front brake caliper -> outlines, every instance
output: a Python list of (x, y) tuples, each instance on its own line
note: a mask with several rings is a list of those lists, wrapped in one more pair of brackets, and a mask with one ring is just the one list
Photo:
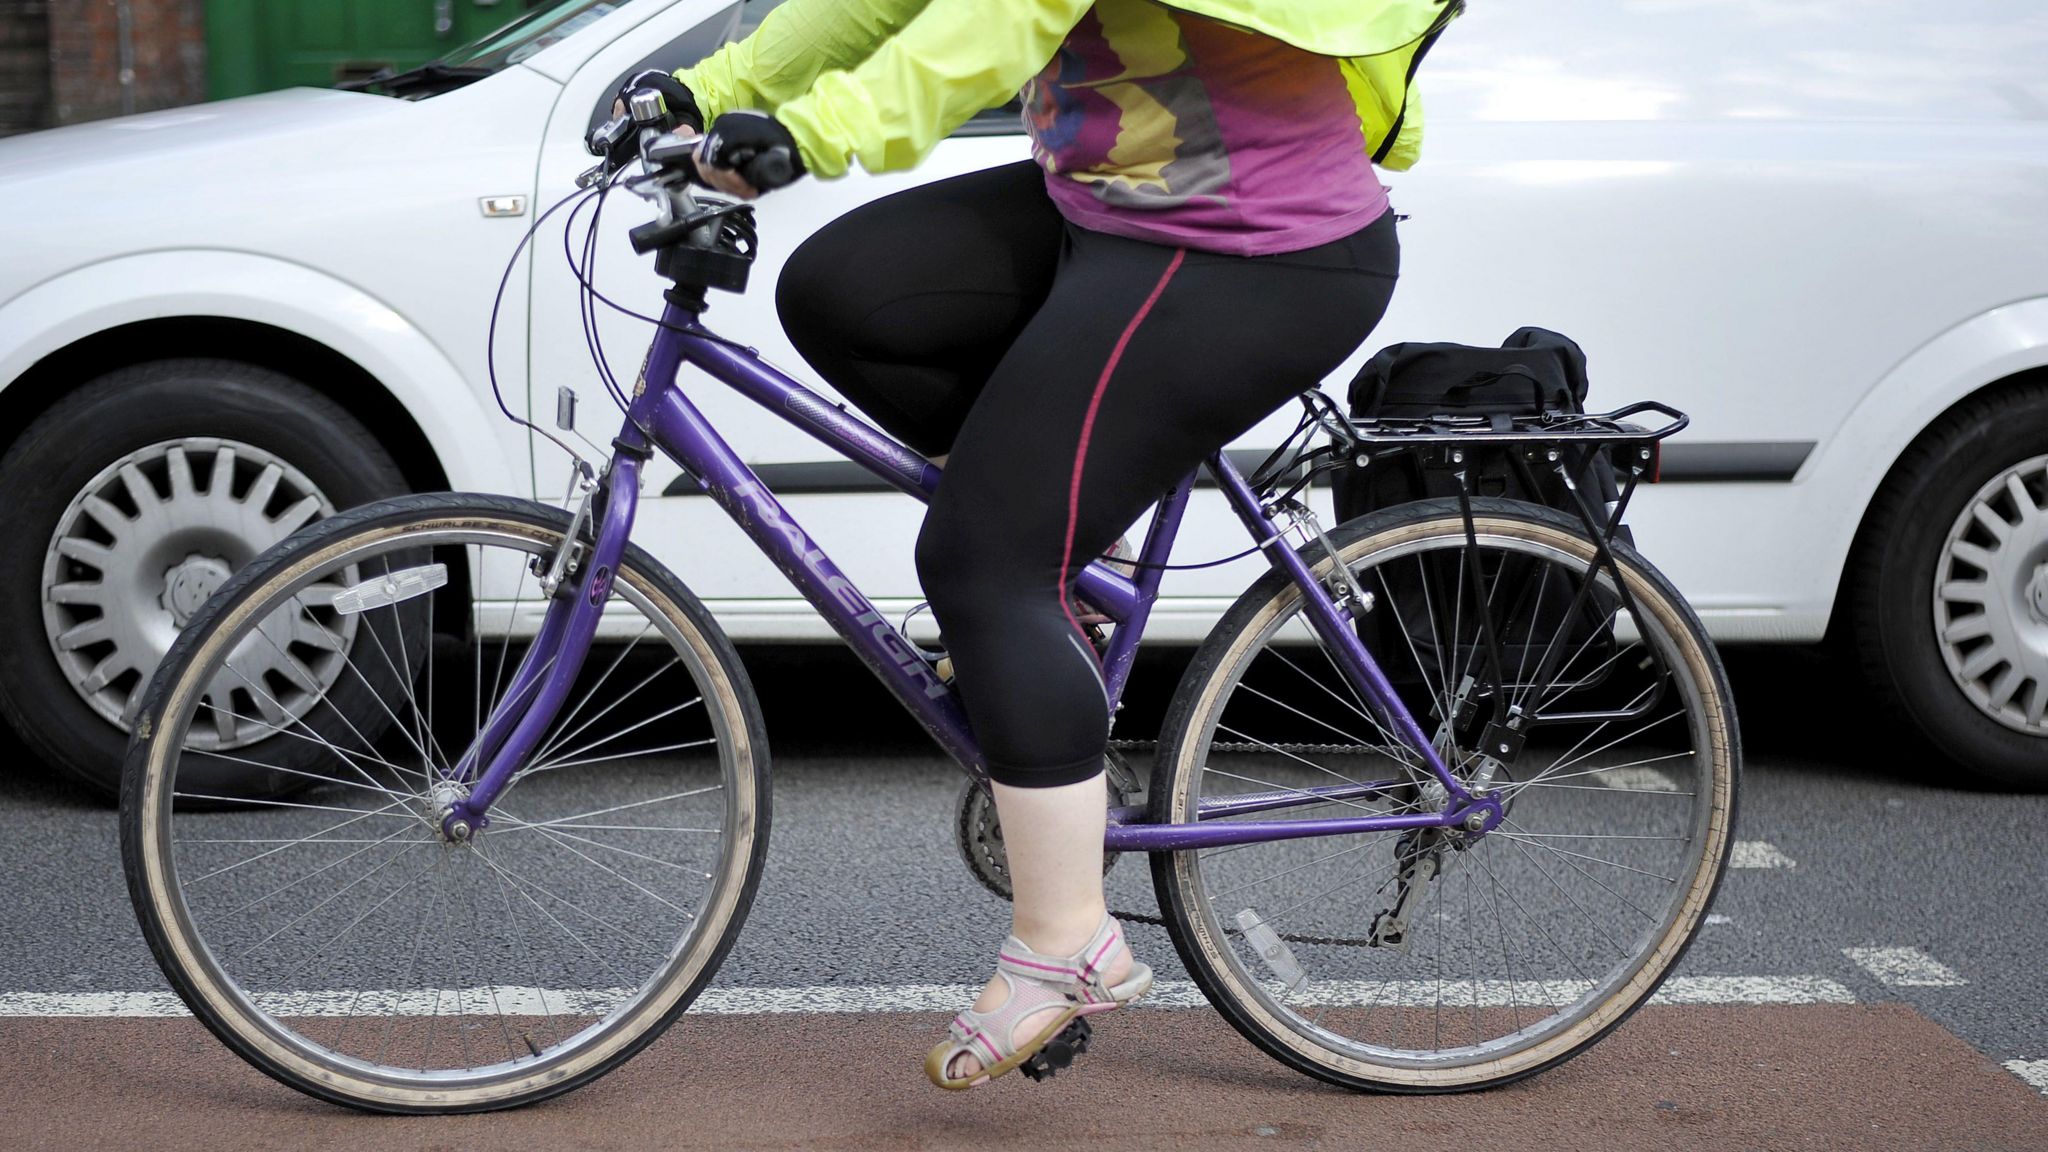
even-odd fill
[(554, 598), (566, 579), (575, 575), (583, 550), (583, 534), (591, 521), (593, 501), (599, 487), (588, 465), (578, 461), (571, 478), (569, 496), (578, 502), (568, 530), (552, 555), (545, 562), (537, 555), (532, 562), (532, 570), (539, 579), (539, 585), (544, 598)]

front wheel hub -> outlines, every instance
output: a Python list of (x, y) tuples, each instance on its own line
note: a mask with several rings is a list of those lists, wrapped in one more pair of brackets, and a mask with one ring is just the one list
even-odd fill
[(469, 789), (454, 781), (443, 780), (434, 784), (429, 794), (429, 806), (441, 837), (445, 842), (457, 844), (468, 842), (480, 831), (481, 821), (474, 820), (463, 811), (461, 804), (469, 797)]

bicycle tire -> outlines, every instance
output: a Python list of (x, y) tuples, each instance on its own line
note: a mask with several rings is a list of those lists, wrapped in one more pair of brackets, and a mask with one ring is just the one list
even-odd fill
[[(1671, 583), (1626, 543), (1614, 542), (1611, 551), (1640, 607), (1667, 633), (1700, 695), (1699, 707), (1710, 723), (1708, 758), (1714, 793), (1706, 799), (1696, 862), (1681, 903), (1640, 969), (1585, 1017), (1521, 1051), (1472, 1062), (1359, 1058), (1358, 1046), (1341, 1046), (1276, 1008), (1271, 995), (1254, 989), (1262, 976), (1232, 953), (1224, 918), (1200, 886), (1197, 851), (1153, 854), (1153, 882), (1170, 936), (1188, 971), (1216, 1009), (1249, 1041), (1285, 1065), (1325, 1081), (1355, 1090), (1402, 1094), (1461, 1092), (1500, 1086), (1545, 1071), (1586, 1050), (1626, 1020), (1657, 991), (1692, 941), (1719, 886), (1732, 840), (1740, 762), (1739, 741), (1725, 675), (1701, 623)], [(1299, 610), (1300, 589), (1277, 572), (1266, 575), (1233, 604), (1190, 662), (1163, 724), (1150, 790), (1153, 822), (1178, 824), (1193, 819), (1193, 795), (1206, 762), (1205, 738), (1215, 731), (1227, 686), (1259, 653), (1247, 650), (1280, 613)], [(1410, 503), (1346, 522), (1328, 533), (1340, 555), (1355, 568), (1388, 549), (1415, 545), (1418, 540), (1465, 541), (1465, 522), (1455, 499)], [(1478, 539), (1529, 541), (1589, 562), (1594, 554), (1592, 542), (1578, 520), (1547, 508), (1519, 502), (1483, 499), (1471, 501)], [(1328, 572), (1330, 564), (1319, 544), (1301, 550), (1316, 572)], [(1362, 939), (1318, 939), (1282, 933), (1280, 938), (1323, 945), (1360, 946)]]
[(273, 1079), (316, 1098), (367, 1111), (404, 1114), (480, 1112), (521, 1106), (571, 1091), (615, 1069), (666, 1031), (712, 979), (740, 931), (760, 881), (770, 826), (768, 747), (758, 702), (735, 649), (710, 614), (680, 581), (639, 548), (629, 546), (618, 567), (614, 595), (630, 590), (656, 607), (690, 646), (711, 720), (729, 739), (720, 747), (720, 771), (733, 782), (729, 811), (741, 813), (721, 843), (721, 875), (704, 908), (705, 923), (685, 955), (678, 941), (673, 964), (619, 1013), (619, 1021), (557, 1062), (543, 1059), (470, 1083), (409, 1084), (404, 1077), (316, 1054), (235, 987), (189, 919), (166, 832), (174, 813), (174, 741), (194, 711), (194, 676), (271, 593), (340, 556), (381, 541), (411, 540), (437, 530), (499, 533), (545, 555), (566, 534), (571, 518), (561, 509), (493, 495), (445, 493), (402, 497), (346, 512), (301, 531), (252, 562), (218, 593), (184, 631), (158, 671), (138, 715), (122, 782), (122, 853), (132, 901), (152, 955), (177, 993), (198, 1019), (232, 1051)]

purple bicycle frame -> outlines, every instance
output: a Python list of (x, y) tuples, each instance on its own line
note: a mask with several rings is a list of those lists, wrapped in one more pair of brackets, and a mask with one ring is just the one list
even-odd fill
[[(695, 312), (670, 302), (645, 363), (597, 501), (595, 541), (573, 579), (564, 581), (502, 698), (453, 773), (472, 786), (445, 818), (482, 828), (490, 806), (529, 759), (566, 700), (590, 648), (638, 507), (641, 468), (657, 449), (666, 454), (747, 533), (921, 724), (972, 777), (986, 786), (984, 761), (954, 691), (809, 537), (677, 385), (686, 362), (781, 417), (911, 497), (929, 503), (942, 475), (929, 461), (762, 361), (753, 351), (710, 334)], [(1116, 851), (1170, 851), (1299, 838), (1431, 827), (1490, 831), (1503, 816), (1498, 799), (1473, 795), (1446, 766), (1306, 561), (1287, 542), (1244, 478), (1220, 452), (1206, 462), (1231, 506), (1274, 565), (1301, 589), (1310, 621), (1353, 690), (1441, 782), (1449, 797), (1441, 812), (1264, 821), (1219, 819), (1316, 804), (1358, 802), (1405, 781), (1359, 782), (1204, 800), (1193, 823), (1153, 823), (1142, 806), (1112, 809), (1104, 847)], [(1117, 623), (1104, 657), (1104, 678), (1112, 711), (1122, 694), (1195, 480), (1191, 474), (1164, 496), (1146, 535), (1135, 579), (1091, 561), (1077, 576), (1079, 595)]]

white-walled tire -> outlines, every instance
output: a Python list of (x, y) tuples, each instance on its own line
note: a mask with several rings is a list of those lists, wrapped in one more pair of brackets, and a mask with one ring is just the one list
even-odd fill
[[(342, 513), (258, 558), (199, 613), (150, 682), (129, 756), (122, 803), (122, 857), (144, 938), (175, 991), (219, 1040), (265, 1074), (320, 1099), (380, 1113), (457, 1113), (516, 1107), (568, 1091), (619, 1066), (666, 1030), (712, 978), (738, 933), (763, 870), (770, 819), (768, 751), (758, 704), (736, 652), (700, 600), (637, 546), (626, 549), (610, 588), (614, 641), (586, 661), (575, 693), (477, 828), (443, 836), (440, 811), (461, 788), (457, 763), (512, 682), (523, 640), (491, 626), (545, 603), (530, 566), (555, 554), (571, 521), (564, 510), (495, 495), (442, 493), (404, 497)], [(379, 677), (395, 740), (297, 726), (323, 755), (306, 794), (212, 811), (191, 811), (187, 770), (218, 755), (192, 749), (184, 734), (204, 721), (204, 689), (258, 623), (290, 610), (323, 619), (337, 614), (335, 587), (358, 574), (373, 582), (436, 564), (449, 583), (361, 608), (355, 660), (372, 668), (405, 652), (396, 623), (409, 616), (467, 621), (439, 656), (429, 656), (403, 680)], [(506, 596), (454, 596), (472, 578)]]
[[(1482, 775), (1479, 720), (1441, 724), (1419, 706), (1415, 717), (1468, 786), (1485, 786), (1507, 806), (1500, 827), (1474, 838), (1455, 831), (1348, 833), (1153, 854), (1154, 886), (1179, 955), (1212, 1004), (1245, 1038), (1290, 1067), (1345, 1088), (1398, 1093), (1456, 1093), (1508, 1084), (1581, 1054), (1648, 1001), (1679, 961), (1710, 908), (1732, 841), (1741, 754), (1725, 675), (1697, 617), (1669, 582), (1624, 542), (1612, 548), (1631, 600), (1621, 608), (1610, 571), (1597, 577), (1614, 643), (1568, 624), (1543, 591), (1586, 571), (1595, 549), (1575, 519), (1545, 508), (1499, 500), (1473, 500), (1482, 598), (1502, 655), (1499, 680), (1482, 667), (1479, 613), (1463, 596), (1412, 599), (1410, 591), (1469, 589), (1465, 524), (1455, 500), (1407, 503), (1339, 525), (1329, 538), (1376, 604), (1366, 621), (1387, 643), (1367, 641), (1398, 690), (1456, 717), (1473, 682), (1510, 684), (1509, 699), (1533, 719), (1525, 747)], [(1276, 572), (1243, 593), (1192, 659), (1163, 725), (1150, 788), (1154, 822), (1193, 822), (1208, 799), (1264, 799), (1341, 784), (1353, 795), (1251, 816), (1286, 820), (1435, 811), (1441, 787), (1349, 688), (1304, 620), (1300, 590)], [(1543, 655), (1557, 637), (1568, 637), (1551, 672)], [(1628, 717), (1582, 721), (1565, 715), (1619, 710)], [(1319, 545), (1303, 551), (1320, 572), (1330, 566)], [(1404, 684), (1403, 654), (1421, 678)]]

